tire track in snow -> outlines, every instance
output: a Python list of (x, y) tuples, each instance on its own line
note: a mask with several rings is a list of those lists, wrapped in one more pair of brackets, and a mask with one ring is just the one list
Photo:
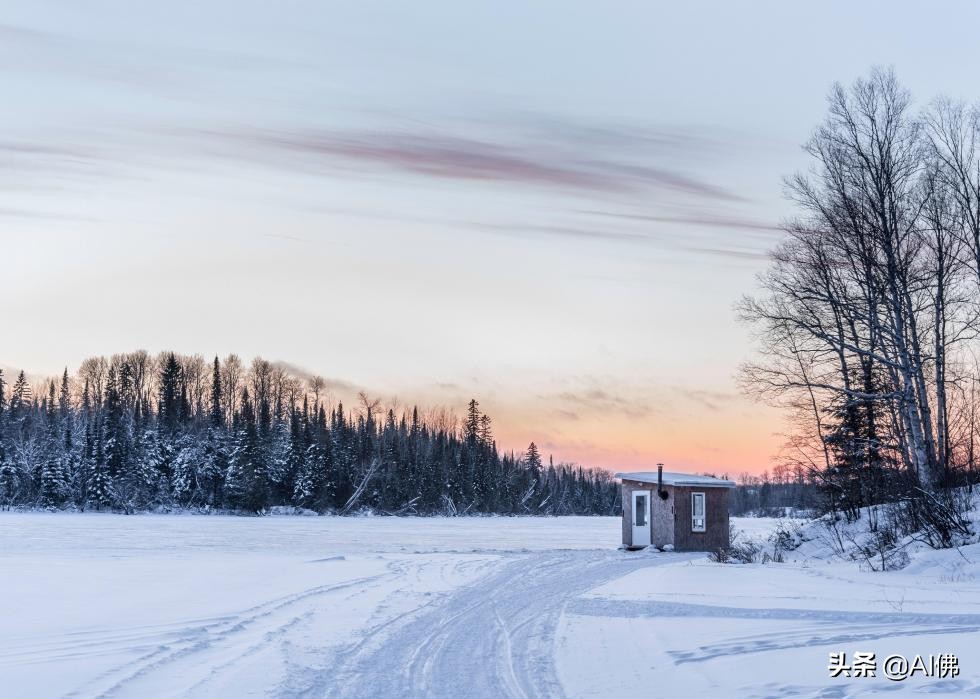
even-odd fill
[[(388, 572), (336, 583), (318, 586), (259, 604), (233, 615), (225, 615), (214, 622), (186, 627), (182, 632), (170, 633), (152, 651), (103, 673), (65, 696), (74, 699), (93, 697), (111, 697), (129, 688), (132, 683), (177, 662), (200, 663), (211, 668), (192, 685), (198, 687), (214, 677), (216, 667), (227, 668), (286, 631), (310, 614), (309, 607), (320, 597), (344, 590), (353, 589), (392, 574)], [(232, 656), (215, 664), (214, 653)], [(301, 607), (298, 614), (293, 609), (297, 606)]]
[(980, 625), (980, 614), (897, 612), (864, 612), (812, 609), (737, 607), (651, 600), (619, 600), (595, 597), (579, 599), (573, 602), (569, 611), (578, 615), (612, 617), (677, 617), (682, 616), (785, 620), (803, 620), (824, 621), (838, 623), (842, 621), (878, 624), (914, 623), (919, 624), (945, 624), (969, 627), (968, 630), (976, 630)]
[(309, 695), (353, 699), (364, 697), (455, 697), (470, 696), (517, 697), (564, 697), (555, 669), (553, 653), (557, 624), (569, 601), (602, 583), (641, 568), (682, 560), (678, 554), (629, 554), (619, 551), (565, 551), (511, 555), (502, 568), (420, 610), (417, 614), (381, 630), (382, 638), (377, 642), (352, 648), (340, 654), (329, 672), (329, 681), (310, 689)]
[(812, 609), (735, 607), (651, 600), (614, 600), (599, 598), (580, 598), (570, 604), (568, 610), (571, 614), (612, 618), (656, 618), (687, 617), (799, 621), (810, 623), (788, 632), (736, 637), (721, 642), (703, 645), (693, 650), (672, 650), (667, 652), (678, 664), (706, 661), (720, 657), (825, 645), (835, 645), (902, 636), (971, 633), (980, 632), (980, 614), (863, 612)]
[(498, 630), (501, 632), (504, 643), (503, 654), (501, 659), (505, 664), (506, 671), (504, 677), (508, 690), (509, 695), (526, 699), (526, 696), (520, 687), (515, 671), (513, 663), (513, 653), (510, 633), (507, 628), (505, 623), (495, 608), (494, 613)]

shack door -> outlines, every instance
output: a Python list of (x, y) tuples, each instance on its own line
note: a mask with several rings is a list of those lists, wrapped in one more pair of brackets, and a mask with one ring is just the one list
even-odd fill
[(632, 527), (632, 545), (636, 547), (649, 546), (651, 542), (650, 517), (650, 499), (651, 491), (647, 490), (634, 490), (632, 493), (632, 514), (633, 518)]

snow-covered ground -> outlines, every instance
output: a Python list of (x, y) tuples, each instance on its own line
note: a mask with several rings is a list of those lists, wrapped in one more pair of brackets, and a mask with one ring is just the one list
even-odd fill
[[(720, 565), (699, 554), (618, 551), (619, 518), (401, 518), (133, 516), (86, 514), (0, 513), (0, 695), (13, 697), (436, 696), (474, 697), (697, 696), (711, 690), (716, 696), (864, 696), (888, 690), (891, 697), (980, 691), (980, 545), (953, 551), (918, 551), (907, 570), (887, 573), (863, 572), (855, 563), (803, 555), (780, 565)], [(829, 678), (829, 652), (903, 654), (957, 653), (960, 676), (942, 679)], [(783, 520), (738, 520), (735, 525), (757, 541)]]
[(735, 542), (741, 542), (749, 540), (763, 544), (776, 528), (790, 528), (805, 525), (805, 520), (790, 518), (751, 517), (730, 518), (736, 535)]

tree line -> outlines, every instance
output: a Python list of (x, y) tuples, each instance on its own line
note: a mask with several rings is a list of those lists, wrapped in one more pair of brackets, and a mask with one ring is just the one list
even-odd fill
[(807, 517), (817, 510), (818, 502), (818, 490), (813, 478), (802, 468), (791, 469), (784, 464), (778, 464), (771, 471), (765, 470), (759, 475), (743, 473), (736, 478), (736, 487), (732, 489), (729, 501), (729, 512), (732, 516)]
[(285, 367), (257, 358), (247, 368), (235, 354), (209, 364), (199, 356), (136, 352), (83, 361), (77, 373), (31, 385), (22, 371), (9, 386), (0, 370), (0, 506), (92, 509), (131, 512), (175, 507), (262, 513), (278, 505), (346, 515), (364, 510), (395, 514), (527, 514), (532, 515), (615, 514), (620, 506), (617, 485), (606, 471), (544, 461), (533, 441), (523, 454), (501, 453), (492, 434), (492, 421), (472, 399), (462, 421), (446, 410), (388, 407), (362, 393), (354, 410), (328, 400), (322, 377), (299, 377)]
[(941, 503), (940, 494), (975, 480), (977, 439), (977, 385), (980, 375), (976, 354), (980, 315), (980, 110), (943, 97), (918, 110), (892, 71), (875, 70), (848, 88), (837, 84), (829, 94), (827, 116), (806, 145), (812, 168), (785, 181), (797, 215), (785, 225), (785, 238), (773, 252), (770, 267), (760, 277), (762, 293), (742, 300), (739, 314), (756, 330), (761, 359), (743, 368), (746, 388), (788, 408), (793, 418), (783, 463), (805, 470), (820, 485), (826, 507), (855, 518), (861, 506), (890, 501)]

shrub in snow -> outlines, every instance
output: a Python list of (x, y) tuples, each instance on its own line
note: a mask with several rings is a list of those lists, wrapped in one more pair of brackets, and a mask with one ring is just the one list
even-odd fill
[(914, 534), (932, 548), (948, 548), (961, 544), (972, 536), (969, 520), (965, 516), (973, 504), (969, 495), (964, 489), (949, 489), (929, 492), (917, 487), (916, 496), (901, 501), (896, 507), (892, 508), (892, 516), (903, 526), (905, 534)]
[(908, 551), (917, 545), (937, 549), (957, 547), (972, 542), (974, 537), (968, 513), (974, 504), (966, 489), (939, 489), (930, 491), (916, 487), (911, 495), (893, 502), (866, 506), (852, 519), (830, 514), (821, 521), (828, 535), (827, 545), (839, 556), (862, 562), (869, 570), (888, 571), (904, 568), (910, 561)]
[(756, 543), (752, 541), (734, 542), (727, 548), (720, 548), (711, 553), (711, 559), (716, 562), (723, 563), (737, 563), (744, 564), (761, 562), (765, 562), (760, 555), (761, 547)]
[(783, 550), (773, 534), (764, 543), (750, 539), (740, 540), (742, 533), (734, 525), (730, 525), (729, 547), (725, 548), (720, 548), (710, 553), (711, 560), (721, 563), (737, 563), (742, 564), (775, 562), (780, 563), (784, 561)]
[(906, 566), (909, 561), (907, 553), (902, 549), (897, 547), (898, 541), (896, 529), (890, 522), (888, 526), (879, 526), (877, 530), (860, 540), (853, 540), (855, 552), (852, 556), (856, 558), (861, 557), (870, 570), (879, 571), (897, 570)]
[(791, 523), (787, 524), (780, 524), (770, 536), (770, 540), (773, 544), (774, 550), (781, 553), (796, 550), (803, 543), (807, 540), (803, 527), (798, 523)]

